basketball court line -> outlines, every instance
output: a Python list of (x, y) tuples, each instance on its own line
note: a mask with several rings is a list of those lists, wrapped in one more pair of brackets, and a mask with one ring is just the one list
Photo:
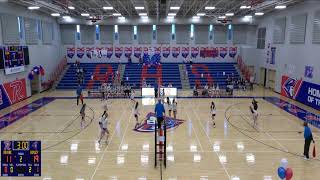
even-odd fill
[[(198, 137), (197, 133), (194, 128), (193, 125), (194, 127), (193, 123), (192, 126), (191, 124), (192, 128), (197, 140), (200, 147), (201, 151), (203, 151), (203, 148), (201, 143)], [(188, 111), (184, 112), (187, 114), (188, 120), (192, 122), (192, 120), (190, 118)]]
[[(118, 149), (118, 152), (120, 152), (121, 148), (122, 145), (125, 137), (126, 133), (131, 121), (132, 117), (132, 112), (130, 113), (129, 122), (128, 120), (127, 125), (122, 137), (121, 142)], [(130, 103), (129, 105), (131, 105)]]
[[(202, 129), (206, 135), (208, 139), (211, 146), (212, 148), (214, 144), (212, 142), (208, 134), (207, 134), (205, 129), (202, 124), (198, 115), (194, 110), (195, 109), (191, 108), (193, 113), (197, 118), (199, 124), (200, 122), (200, 127), (201, 125)], [(229, 173), (224, 164), (220, 162), (220, 160), (219, 161), (220, 163), (229, 179), (231, 178), (231, 177)], [(216, 155), (218, 159), (220, 159), (218, 154), (217, 152), (213, 151), (210, 152), (214, 152)], [(197, 110), (198, 108), (198, 103), (197, 105)], [(190, 102), (189, 103), (190, 105)]]

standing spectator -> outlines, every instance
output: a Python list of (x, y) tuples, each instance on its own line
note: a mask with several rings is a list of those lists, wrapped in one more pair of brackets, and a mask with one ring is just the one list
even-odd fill
[(304, 137), (305, 141), (304, 148), (304, 158), (305, 160), (309, 160), (309, 150), (311, 142), (312, 140), (314, 144), (315, 142), (313, 138), (312, 132), (310, 128), (309, 126), (308, 128), (308, 123), (306, 122), (304, 122)]
[(161, 99), (158, 99), (158, 102), (155, 107), (155, 112), (157, 119), (158, 129), (162, 128), (161, 127), (161, 125), (164, 120), (165, 110), (163, 104), (161, 103)]
[(77, 90), (76, 89), (77, 101), (77, 105), (79, 105), (79, 99), (80, 99), (82, 104), (83, 104), (83, 100), (82, 91), (83, 90), (80, 84), (79, 83)]

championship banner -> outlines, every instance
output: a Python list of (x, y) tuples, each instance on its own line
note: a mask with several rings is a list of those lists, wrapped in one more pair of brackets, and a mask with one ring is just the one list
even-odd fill
[(170, 54), (170, 47), (162, 47), (162, 55), (164, 58), (168, 58), (168, 57)]
[(235, 58), (235, 57), (237, 53), (237, 47), (229, 47), (229, 55), (231, 58)]
[(181, 53), (182, 57), (187, 58), (188, 57), (190, 48), (188, 47), (182, 47), (181, 49)]
[(287, 76), (282, 76), (281, 89), (281, 95), (298, 101), (302, 103), (315, 109), (320, 110), (320, 85), (304, 81), (301, 80), (303, 79), (298, 80)]
[(206, 52), (207, 48), (205, 47), (200, 47), (200, 57), (205, 58), (206, 56)]
[(142, 47), (134, 47), (134, 55), (136, 58), (140, 58), (142, 53)]
[(172, 47), (172, 55), (175, 59), (176, 58), (179, 56), (180, 52), (180, 47)]
[(105, 49), (107, 52), (106, 56), (109, 60), (112, 56), (113, 54), (113, 46), (109, 46), (111, 47), (105, 47)]
[(94, 48), (91, 47), (87, 47), (86, 50), (86, 54), (87, 58), (91, 59), (92, 57), (92, 53), (93, 55)]
[(160, 55), (161, 53), (161, 46), (157, 47), (153, 47), (154, 51), (155, 56), (156, 55)]
[(102, 52), (104, 48), (100, 47), (96, 47), (94, 53), (95, 51), (94, 56), (95, 57), (96, 57), (100, 59), (102, 58)]
[(19, 80), (15, 80), (15, 81), (2, 84), (0, 84), (0, 110), (5, 108), (11, 105), (21, 101), (27, 98), (26, 85), (26, 81), (25, 79), (21, 79)]
[(220, 47), (220, 57), (225, 58), (227, 54), (228, 50), (228, 48), (226, 47)]
[(85, 52), (85, 48), (83, 47), (78, 47), (77, 50), (77, 56), (78, 58), (82, 58), (84, 56)]
[(132, 52), (132, 47), (125, 47), (124, 50), (125, 57), (129, 58), (130, 56), (131, 58)]
[(275, 57), (276, 51), (276, 47), (271, 47), (271, 55), (270, 64), (274, 65), (275, 63)]
[(197, 47), (191, 47), (191, 55), (194, 59), (195, 58), (198, 56), (199, 52), (199, 48)]
[(148, 56), (149, 54), (149, 48), (147, 47), (143, 47), (143, 56)]
[(217, 47), (214, 48), (213, 46), (212, 51), (212, 56), (213, 58), (217, 58), (219, 55), (219, 48)]
[(123, 48), (121, 47), (115, 47), (115, 55), (118, 59), (119, 58), (122, 56), (123, 52)]
[(72, 59), (74, 57), (75, 53), (75, 47), (67, 47), (67, 57)]

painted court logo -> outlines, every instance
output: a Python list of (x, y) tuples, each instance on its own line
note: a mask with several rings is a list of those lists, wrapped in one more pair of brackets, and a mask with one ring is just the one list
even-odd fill
[[(136, 128), (134, 130), (138, 132), (154, 132), (155, 128), (155, 126), (156, 118), (154, 113), (149, 113), (146, 117), (144, 121)], [(166, 128), (167, 130), (171, 130), (177, 127), (184, 122), (184, 120), (176, 119), (169, 117), (165, 116), (164, 118), (166, 119)]]

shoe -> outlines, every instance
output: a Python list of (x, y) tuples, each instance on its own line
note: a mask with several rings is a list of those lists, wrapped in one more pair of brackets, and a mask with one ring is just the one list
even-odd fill
[(310, 159), (305, 157), (304, 156), (304, 160), (308, 160), (307, 161)]

